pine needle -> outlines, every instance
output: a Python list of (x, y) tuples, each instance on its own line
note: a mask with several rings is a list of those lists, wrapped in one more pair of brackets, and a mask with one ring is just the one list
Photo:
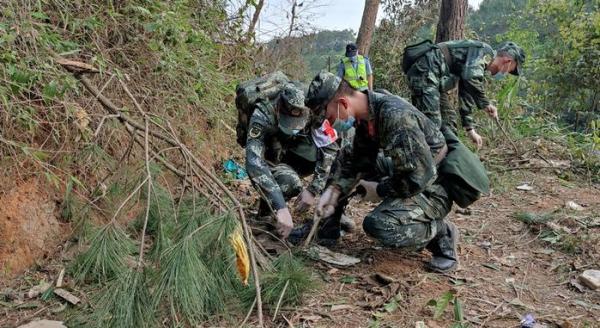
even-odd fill
[(190, 325), (197, 325), (214, 313), (224, 308), (224, 300), (220, 296), (218, 282), (199, 255), (196, 242), (190, 238), (184, 238), (168, 249), (161, 258), (159, 278), (154, 298), (155, 306), (159, 305), (163, 299), (167, 302), (171, 315), (175, 318), (180, 317), (189, 322)]
[(81, 204), (81, 206), (75, 206), (74, 214), (75, 213), (77, 214), (73, 216), (73, 231), (72, 235), (80, 242), (86, 242), (90, 240), (94, 236), (97, 231), (92, 223), (90, 219), (92, 210), (88, 204)]
[(104, 291), (99, 298), (94, 310), (89, 316), (88, 326), (118, 328), (141, 327), (150, 327), (154, 325), (155, 319), (154, 311), (152, 310), (150, 293), (148, 289), (148, 283), (145, 271), (135, 269), (131, 269), (122, 273), (119, 279), (112, 282)]
[(69, 222), (73, 220), (75, 209), (74, 211), (75, 204), (76, 206), (72, 191), (73, 187), (73, 178), (71, 177), (68, 182), (66, 188), (61, 210), (61, 215), (63, 219)]
[(230, 243), (230, 237), (237, 229), (241, 229), (239, 222), (232, 214), (219, 217), (212, 217), (215, 223), (206, 222), (206, 228), (198, 232), (198, 240), (201, 257), (208, 266), (213, 276), (217, 277), (218, 291), (225, 299), (234, 300), (240, 299), (238, 295), (243, 288), (242, 284), (237, 275), (235, 252)]
[[(289, 253), (286, 253), (279, 256), (274, 262), (274, 271), (265, 273), (261, 276), (262, 280), (262, 295), (264, 303), (270, 305), (274, 308), (278, 302), (281, 306), (296, 305), (301, 302), (303, 294), (315, 288), (316, 286), (311, 274), (306, 268), (302, 260)], [(253, 288), (248, 288), (243, 295), (243, 300), (245, 304), (249, 306), (253, 301), (255, 296), (255, 292)]]
[[(175, 228), (176, 217), (175, 208), (175, 203), (170, 193), (158, 184), (154, 184), (151, 194), (148, 224), (146, 231), (148, 235), (151, 235), (155, 238), (149, 253), (151, 257), (157, 259), (172, 243), (173, 232)], [(141, 231), (145, 217), (145, 212), (141, 212), (133, 224), (136, 231)], [(144, 197), (146, 196), (144, 191)]]
[(154, 301), (157, 306), (165, 301), (169, 312), (173, 318), (182, 318), (191, 325), (196, 325), (209, 318), (216, 315), (226, 315), (228, 307), (235, 304), (241, 289), (241, 284), (236, 275), (235, 262), (235, 255), (228, 238), (235, 229), (239, 229), (239, 224), (234, 216), (230, 215), (220, 216), (215, 216), (207, 210), (206, 203), (202, 201), (196, 202), (188, 200), (181, 204), (177, 229), (174, 237), (175, 243), (164, 252), (160, 258), (160, 271)]
[(126, 234), (118, 225), (114, 220), (97, 231), (91, 241), (89, 248), (78, 256), (75, 261), (72, 268), (75, 278), (80, 281), (86, 281), (105, 282), (116, 277), (126, 269), (126, 258), (135, 251), (133, 243)]

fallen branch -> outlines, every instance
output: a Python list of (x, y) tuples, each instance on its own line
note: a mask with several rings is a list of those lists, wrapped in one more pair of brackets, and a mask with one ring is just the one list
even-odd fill
[[(128, 116), (109, 99), (98, 90), (84, 74), (98, 72), (94, 68), (87, 64), (57, 58), (57, 62), (74, 75), (84, 86), (102, 105), (109, 113), (116, 116), (119, 120), (135, 138), (138, 131), (146, 133), (146, 143), (148, 136), (154, 137), (174, 147), (178, 148), (186, 160), (190, 160), (201, 171), (202, 175), (196, 171), (192, 170), (195, 176), (202, 181), (204, 177), (209, 181), (214, 183), (229, 199), (233, 204), (233, 208), (236, 210), (243, 229), (244, 235), (249, 251), (250, 262), (253, 275), (256, 292), (256, 302), (259, 327), (263, 327), (263, 321), (261, 291), (257, 265), (255, 254), (255, 248), (251, 247), (253, 240), (247, 224), (246, 218), (241, 204), (233, 194), (191, 151), (186, 145), (179, 141), (174, 133), (170, 136), (161, 133), (148, 128), (149, 121), (158, 126), (156, 122), (148, 119), (147, 115), (127, 88), (126, 91), (133, 101), (135, 106), (145, 116), (146, 126), (141, 124)], [(144, 181), (148, 181), (149, 177), (148, 175)], [(164, 127), (159, 128), (166, 132)]]
[(512, 167), (499, 170), (493, 170), (493, 171), (501, 173), (506, 172), (518, 170), (532, 170), (551, 169), (558, 169), (561, 167), (553, 166), (522, 166), (520, 167)]
[(282, 291), (277, 303), (276, 308), (272, 319), (273, 323), (275, 321), (280, 308), (280, 306), (286, 291), (289, 285), (289, 280), (287, 280)]
[(507, 140), (509, 140), (509, 141), (515, 150), (517, 156), (520, 156), (520, 152), (517, 146), (505, 130), (500, 121), (499, 117), (495, 117), (495, 121), (499, 127), (501, 131)]

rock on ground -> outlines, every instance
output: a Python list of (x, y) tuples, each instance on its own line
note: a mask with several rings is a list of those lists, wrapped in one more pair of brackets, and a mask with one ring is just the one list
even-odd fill
[(20, 326), (17, 328), (67, 328), (63, 323), (62, 321), (44, 320), (36, 320)]
[(581, 274), (580, 278), (581, 282), (593, 290), (600, 289), (600, 270), (586, 270)]

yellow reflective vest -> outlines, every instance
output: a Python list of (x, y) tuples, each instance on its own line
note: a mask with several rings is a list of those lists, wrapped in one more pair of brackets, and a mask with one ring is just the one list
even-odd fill
[(360, 90), (364, 90), (368, 88), (368, 82), (367, 77), (366, 64), (364, 56), (358, 54), (357, 59), (358, 64), (355, 70), (354, 66), (353, 68), (352, 62), (349, 57), (345, 57), (341, 60), (344, 65), (344, 79), (355, 89)]

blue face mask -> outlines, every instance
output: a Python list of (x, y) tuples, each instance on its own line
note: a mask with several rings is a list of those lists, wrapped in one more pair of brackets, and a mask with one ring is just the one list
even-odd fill
[(339, 134), (347, 131), (354, 126), (355, 120), (356, 119), (352, 116), (348, 116), (348, 118), (344, 121), (340, 119), (339, 118), (339, 104), (338, 102), (337, 113), (338, 111), (337, 117), (332, 126), (338, 133)]
[(494, 79), (498, 81), (499, 80), (501, 80), (505, 78), (507, 74), (508, 73), (502, 72), (498, 72), (498, 73), (494, 75)]

